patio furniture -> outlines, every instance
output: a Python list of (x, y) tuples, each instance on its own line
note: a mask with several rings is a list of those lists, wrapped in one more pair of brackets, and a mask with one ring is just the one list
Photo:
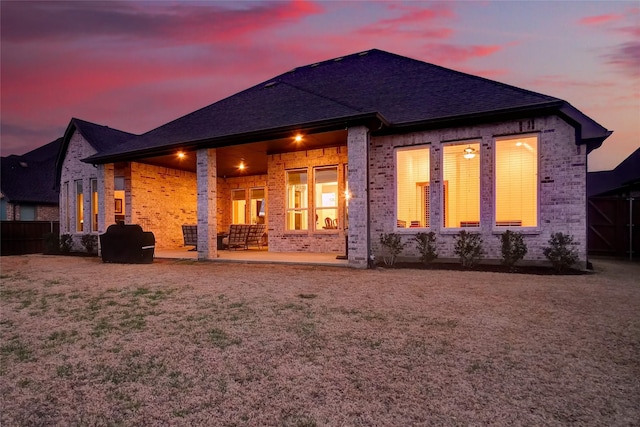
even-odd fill
[(266, 224), (254, 224), (250, 226), (248, 235), (246, 241), (247, 249), (250, 244), (257, 244), (258, 248), (262, 250), (263, 237), (266, 231)]
[(188, 225), (184, 224), (186, 225), (182, 225), (182, 228), (184, 243), (185, 246), (195, 246), (189, 251), (197, 251), (197, 225)]
[(151, 232), (145, 232), (140, 225), (134, 224), (125, 225), (123, 224), (115, 224), (108, 227), (105, 233), (99, 236), (100, 241), (101, 253), (103, 262), (116, 263), (152, 263), (153, 261), (155, 246), (155, 235)]
[(226, 245), (227, 249), (236, 249), (240, 248), (244, 249), (248, 249), (247, 242), (251, 225), (239, 224), (231, 224), (228, 237), (223, 239), (223, 244)]

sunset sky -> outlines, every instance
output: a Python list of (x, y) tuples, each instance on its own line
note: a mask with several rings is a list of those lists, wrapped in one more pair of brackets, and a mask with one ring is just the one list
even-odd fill
[(1, 120), (0, 139), (2, 155), (21, 154), (61, 137), (72, 117), (139, 134), (296, 67), (368, 49), (376, 48), (507, 83), (566, 100), (614, 133), (589, 159), (590, 171), (612, 169), (640, 145), (640, 8), (638, 1), (522, 1), (406, 2), (330, 1), (142, 2), (138, 1), (70, 2), (17, 2), (1, 1)]

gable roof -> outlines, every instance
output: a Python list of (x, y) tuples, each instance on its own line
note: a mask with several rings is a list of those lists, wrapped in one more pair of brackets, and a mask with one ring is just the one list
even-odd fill
[(615, 193), (620, 191), (624, 191), (625, 187), (631, 188), (633, 187), (640, 188), (640, 147), (630, 155), (611, 171), (589, 172), (587, 176), (587, 193), (588, 197)]
[(120, 146), (109, 149), (90, 157), (87, 161), (101, 163), (123, 159), (128, 155), (168, 153), (173, 148), (215, 147), (253, 140), (282, 137), (295, 130), (321, 128), (325, 130), (344, 129), (346, 125), (367, 124), (374, 129), (396, 132), (422, 126), (443, 127), (466, 120), (485, 120), (503, 118), (508, 115), (520, 115), (549, 112), (563, 113), (574, 126), (593, 125), (593, 137), (605, 139), (608, 131), (560, 99), (375, 49), (367, 51), (296, 68), (150, 131)]
[(62, 138), (55, 163), (55, 170), (56, 184), (59, 185), (62, 165), (67, 151), (70, 140), (76, 130), (80, 133), (83, 137), (98, 153), (105, 152), (113, 147), (118, 146), (126, 147), (127, 142), (135, 138), (135, 134), (122, 131), (106, 126), (93, 123), (76, 118), (72, 118)]
[(14, 155), (1, 158), (1, 176), (0, 183), (2, 193), (11, 203), (59, 204), (58, 193), (55, 189), (55, 160), (62, 142), (62, 137), (54, 141), (20, 156)]

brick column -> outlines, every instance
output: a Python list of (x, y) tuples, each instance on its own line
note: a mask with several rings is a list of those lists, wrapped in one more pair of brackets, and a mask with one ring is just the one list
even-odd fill
[(108, 226), (115, 223), (114, 189), (114, 164), (101, 164), (97, 166), (98, 205), (98, 233), (104, 233)]
[(217, 180), (216, 153), (216, 149), (198, 149), (197, 154), (197, 237), (198, 260), (213, 259), (217, 257), (217, 202), (216, 198), (217, 194), (216, 182)]
[(367, 188), (368, 172), (368, 148), (369, 140), (368, 129), (363, 126), (348, 129), (347, 143), (348, 149), (348, 175), (351, 198), (349, 202), (348, 255), (348, 261), (350, 266), (358, 268), (367, 268), (369, 252), (369, 211), (368, 206), (369, 200)]

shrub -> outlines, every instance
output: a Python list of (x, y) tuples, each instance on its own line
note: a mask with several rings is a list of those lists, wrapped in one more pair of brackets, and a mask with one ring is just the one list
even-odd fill
[(60, 237), (60, 248), (61, 252), (66, 253), (70, 253), (73, 246), (73, 238), (71, 234), (62, 234)]
[(522, 234), (520, 233), (507, 230), (499, 236), (501, 242), (502, 264), (507, 266), (511, 271), (517, 262), (523, 259), (527, 252), (527, 247), (524, 241)]
[(460, 261), (463, 266), (467, 268), (471, 268), (477, 264), (482, 258), (484, 252), (482, 246), (483, 241), (478, 233), (472, 233), (462, 230), (455, 237), (454, 253), (459, 256)]
[(90, 234), (84, 234), (81, 239), (81, 242), (83, 246), (84, 246), (88, 254), (93, 254), (97, 253), (97, 248), (98, 238), (96, 235)]
[(578, 254), (575, 248), (571, 247), (576, 244), (573, 240), (573, 236), (559, 232), (551, 235), (551, 237), (548, 241), (550, 246), (543, 248), (543, 254), (552, 264), (557, 273), (561, 273), (570, 267), (578, 261)]
[(395, 233), (382, 233), (380, 236), (380, 242), (382, 246), (386, 249), (386, 253), (383, 257), (384, 263), (389, 266), (394, 266), (397, 256), (401, 253), (405, 246), (402, 242), (400, 236)]
[(57, 254), (60, 250), (60, 239), (57, 233), (46, 233), (43, 235), (44, 243), (44, 254)]
[(419, 232), (414, 238), (417, 244), (417, 248), (421, 255), (421, 259), (423, 263), (428, 264), (432, 262), (438, 256), (435, 243), (436, 243), (436, 236), (434, 232), (425, 233)]

